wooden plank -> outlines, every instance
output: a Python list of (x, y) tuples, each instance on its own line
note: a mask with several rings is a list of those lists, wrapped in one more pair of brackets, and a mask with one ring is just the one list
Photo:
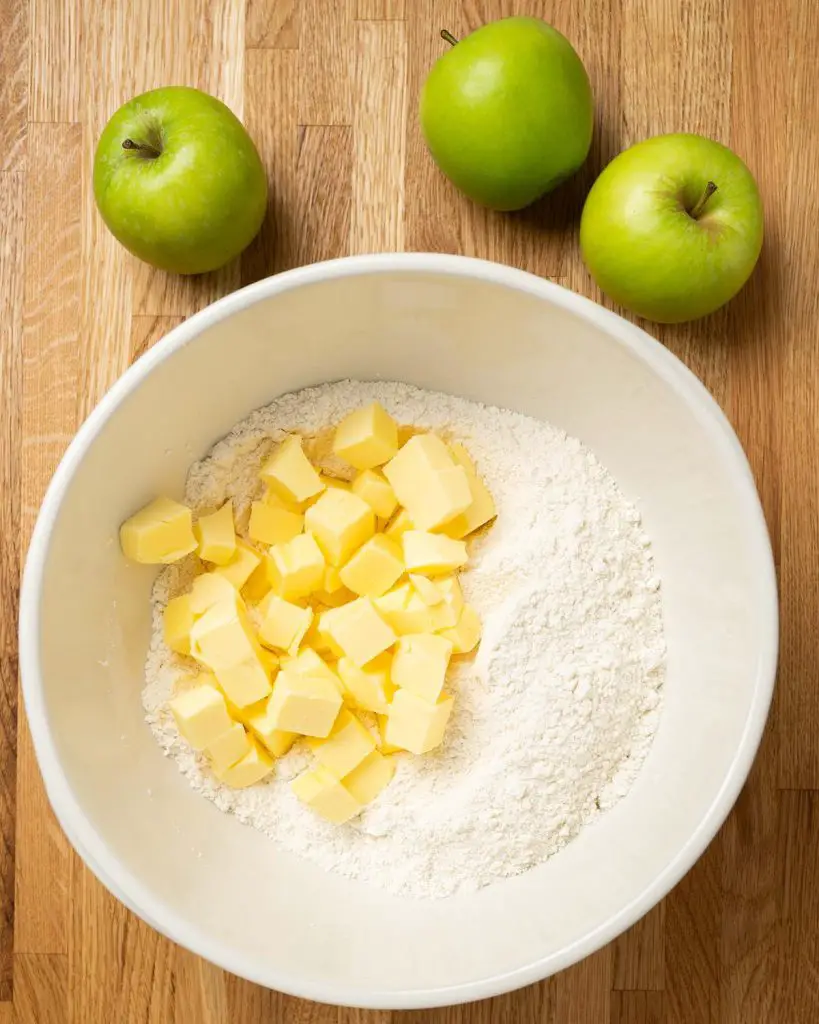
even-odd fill
[(14, 921), (17, 701), (18, 673), (16, 628), (18, 613), (20, 565), (21, 473), (20, 460), (23, 392), (22, 379), (22, 360), (24, 261), (24, 181), (21, 173), (0, 172), (0, 222), (5, 227), (0, 242), (0, 478), (3, 482), (3, 499), (0, 503), (0, 1001), (10, 1001), (12, 993), (12, 958)]
[(94, 59), (95, 53), (84, 51), (82, 29), (82, 0), (28, 0), (30, 7), (30, 27), (31, 67), (29, 93), (29, 120), (36, 122), (79, 122), (83, 117), (82, 94), (82, 74), (83, 58)]
[(146, 316), (134, 316), (131, 322), (131, 337), (130, 358), (132, 362), (149, 350), (152, 346), (182, 322), (182, 318), (176, 317)]
[(404, 250), (404, 181), (406, 122), (407, 40), (404, 22), (359, 22), (355, 29), (354, 123), (352, 181), (352, 211), (349, 244), (349, 254)]
[(612, 957), (611, 950), (608, 946), (551, 979), (553, 990), (554, 1018), (555, 1024), (584, 1024), (588, 1021), (593, 1021), (597, 1024), (611, 1024)]
[(300, 125), (348, 125), (352, 124), (351, 56), (353, 41), (352, 0), (335, 0), (331, 5), (322, 0), (301, 0), (301, 19), (299, 53), (299, 93), (298, 116)]
[(612, 993), (611, 1024), (665, 1024), (663, 1001), (663, 993), (652, 991), (617, 991)]
[(406, 16), (406, 0), (356, 0), (355, 18), (359, 20), (403, 20)]
[[(300, 36), (300, 0), (278, 0), (274, 4), (268, 0), (248, 0), (246, 19), (246, 48), (263, 47), (277, 49), (298, 49)], [(279, 108), (277, 113), (281, 113), (283, 108)]]
[(303, 129), (298, 163), (298, 214), (300, 225), (297, 244), (297, 264), (304, 264), (346, 255), (350, 234), (350, 214), (352, 143), (352, 130), (347, 127), (330, 127), (314, 126)]
[(15, 954), (14, 967), (14, 1007), (17, 1024), (66, 1024), (69, 1019), (69, 991), (67, 957), (60, 955), (25, 954)]
[(778, 861), (782, 869), (783, 885), (781, 908), (783, 928), (778, 941), (782, 952), (777, 989), (777, 1012), (783, 1014), (783, 1019), (802, 1023), (819, 1019), (819, 936), (817, 932), (817, 922), (819, 911), (819, 890), (814, 869), (819, 857), (819, 792), (786, 791), (781, 794)]
[(4, 42), (0, 54), (0, 172), (21, 170), (25, 163), (25, 143), (29, 96), (30, 57), (29, 48), (30, 0), (4, 0), (0, 5), (0, 38)]
[(634, 926), (613, 942), (613, 988), (617, 990), (638, 990), (659, 991), (665, 987), (665, 948), (664, 943), (665, 921), (665, 906), (662, 902), (655, 907)]

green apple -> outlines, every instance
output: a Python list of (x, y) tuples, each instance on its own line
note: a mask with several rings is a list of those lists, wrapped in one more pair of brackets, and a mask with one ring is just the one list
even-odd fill
[(593, 100), (589, 80), (582, 62), (566, 38), (542, 20), (531, 17), (511, 17), (485, 25), (458, 42), (447, 32), (441, 34), (454, 46), (435, 63), (423, 87), (420, 105), (421, 129), (433, 157), (442, 171), (471, 199), (490, 208), (508, 211), (523, 208), (573, 174), (584, 162), (590, 146), (593, 127)]
[(267, 182), (261, 159), (248, 133), (232, 112), (220, 100), (191, 87), (168, 87), (144, 93), (119, 108), (106, 125), (96, 149), (93, 177), (94, 193), (99, 210), (110, 231), (134, 255), (162, 269), (183, 274), (195, 274), (214, 270), (237, 256), (257, 234), (266, 212)]
[(747, 281), (757, 261), (763, 238), (763, 210), (756, 182), (743, 161), (724, 145), (698, 135), (679, 133), (654, 137), (625, 150), (604, 169), (589, 193), (581, 216), (580, 245), (587, 267), (603, 291), (622, 306), (651, 321), (674, 323), (706, 316), (730, 300)]

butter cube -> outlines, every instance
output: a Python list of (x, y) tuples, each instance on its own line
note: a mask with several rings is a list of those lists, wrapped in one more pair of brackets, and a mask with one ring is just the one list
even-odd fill
[(273, 545), (284, 543), (291, 540), (301, 534), (304, 522), (303, 515), (280, 507), (275, 507), (262, 501), (256, 501), (252, 503), (248, 529), (249, 536), (254, 540), (262, 544)]
[(328, 610), (322, 613), (320, 621), (320, 628), (355, 665), (362, 667), (395, 643), (396, 635), (393, 630), (379, 615), (369, 597), (358, 599), (338, 608)]
[(124, 522), (120, 529), (121, 548), (125, 556), (133, 561), (144, 564), (169, 564), (196, 550), (197, 544), (193, 530), (191, 510), (186, 506), (164, 497), (160, 497), (151, 502)]
[(236, 550), (232, 558), (224, 565), (217, 566), (212, 572), (223, 577), (238, 591), (244, 586), (261, 562), (261, 557), (253, 548), (241, 541), (237, 541)]
[(395, 422), (377, 401), (348, 415), (338, 426), (334, 439), (333, 450), (340, 457), (359, 470), (370, 469), (383, 464), (393, 457), (398, 449), (398, 428)]
[(367, 757), (375, 748), (375, 741), (369, 732), (356, 716), (346, 709), (342, 709), (339, 714), (327, 739), (310, 739), (307, 744), (315, 754), (318, 762), (340, 779), (349, 773)]
[(224, 771), (243, 758), (251, 749), (251, 743), (243, 726), (238, 722), (234, 722), (229, 729), (211, 742), (206, 749), (215, 772)]
[[(336, 659), (342, 656), (343, 652), (338, 646), (321, 628), (321, 615), (329, 606), (317, 605), (314, 612), (314, 617), (310, 627), (305, 634), (303, 641), (305, 645), (323, 657), (329, 656)], [(345, 587), (344, 593), (349, 594)]]
[(439, 635), (453, 643), (453, 652), (459, 654), (470, 653), (477, 645), (481, 636), (481, 623), (477, 612), (471, 604), (465, 604), (455, 626), (442, 630)]
[(257, 647), (253, 633), (240, 599), (234, 591), (231, 598), (219, 602), (211, 607), (193, 623), (190, 633), (192, 655), (214, 670), (235, 665), (255, 656)]
[(304, 675), (288, 667), (280, 671), (270, 700), (269, 711), (275, 729), (321, 738), (328, 736), (342, 706), (342, 698), (337, 688), (323, 676)]
[(266, 561), (268, 578), (274, 593), (288, 601), (302, 598), (323, 587), (325, 571), (325, 563), (323, 554), (312, 533), (303, 533), (286, 542), (272, 547)]
[(439, 604), (444, 601), (444, 595), (439, 588), (433, 581), (422, 575), (413, 573), (409, 575), (409, 580), (414, 590), (427, 606), (432, 607)]
[(399, 540), (403, 533), (414, 528), (412, 521), (406, 509), (401, 508), (391, 521), (387, 524), (384, 530), (385, 535), (395, 540)]
[(468, 556), (465, 542), (438, 534), (417, 530), (411, 530), (403, 534), (401, 539), (406, 567), (408, 571), (426, 575), (440, 575), (449, 573), (466, 564)]
[(392, 487), (399, 503), (406, 508), (417, 529), (430, 530), (442, 525), (467, 509), (472, 500), (466, 471), (455, 463), (447, 446), (434, 433), (413, 436), (384, 468), (383, 472)]
[(296, 796), (318, 814), (334, 824), (344, 823), (360, 812), (361, 806), (346, 787), (328, 770), (320, 766), (299, 775), (291, 784), (291, 789)]
[(307, 502), (297, 502), (289, 501), (283, 498), (275, 491), (271, 485), (267, 484), (264, 491), (261, 499), (264, 504), (274, 508), (283, 509), (292, 513), (302, 515)]
[(397, 506), (397, 499), (391, 486), (382, 473), (368, 469), (360, 473), (352, 483), (352, 491), (368, 503), (377, 517), (388, 520), (393, 514)]
[(263, 556), (261, 561), (248, 578), (241, 590), (242, 595), (250, 604), (258, 604), (272, 590), (268, 575), (268, 563), (267, 556)]
[(208, 683), (203, 683), (175, 697), (169, 702), (169, 706), (181, 734), (195, 750), (203, 750), (212, 742), (228, 730), (232, 724), (223, 695), (216, 687)]
[(191, 608), (194, 616), (200, 616), (216, 604), (222, 601), (236, 601), (236, 592), (232, 584), (223, 576), (214, 572), (207, 572), (196, 577), (193, 581), (189, 595)]
[(345, 689), (339, 676), (315, 650), (309, 647), (305, 647), (296, 656), (289, 659), (287, 664), (301, 674), (323, 677), (327, 680), (343, 695)]
[(434, 633), (451, 623), (449, 616), (440, 614), (446, 606), (443, 602), (435, 606), (428, 606), (410, 583), (403, 583), (394, 588), (382, 597), (373, 599), (377, 611), (398, 635), (417, 633)]
[(453, 643), (444, 637), (431, 634), (411, 634), (400, 637), (393, 660), (391, 674), (394, 685), (408, 690), (432, 704), (437, 701), (442, 691), (449, 662), (453, 649)]
[(272, 754), (277, 757), (281, 757), (289, 751), (297, 737), (295, 732), (285, 731), (278, 728), (270, 711), (270, 702), (272, 697), (248, 710), (244, 716), (244, 720), (248, 727), (267, 749)]
[(442, 532), (452, 538), (461, 539), (492, 520), (497, 514), (493, 498), (484, 482), (476, 472), (474, 464), (465, 449), (460, 444), (451, 444), (450, 449), (455, 459), (465, 470), (472, 497), (472, 501), (467, 509), (442, 527)]
[(455, 625), (460, 617), (464, 604), (464, 598), (460, 582), (456, 574), (431, 581), (441, 594), (448, 609), (448, 619), (442, 617), (442, 624), (447, 627)]
[(221, 688), (232, 703), (240, 708), (256, 703), (271, 693), (271, 680), (259, 658), (249, 657), (234, 665), (215, 668), (214, 672)]
[(344, 585), (359, 596), (379, 597), (390, 589), (404, 572), (404, 566), (401, 546), (395, 541), (380, 534), (373, 537), (360, 547), (341, 569), (339, 575)]
[(279, 670), (279, 658), (271, 651), (259, 646), (256, 653), (257, 657), (268, 677), (272, 682)]
[(301, 438), (294, 435), (285, 439), (271, 457), (265, 462), (260, 471), (260, 476), (278, 496), (287, 502), (300, 503), (307, 501), (324, 490), (325, 485), (303, 451)]
[(320, 477), (324, 483), (326, 488), (335, 488), (345, 490), (351, 490), (351, 484), (349, 481), (336, 477), (324, 472), (320, 472)]
[(332, 488), (325, 491), (314, 505), (305, 512), (305, 526), (315, 537), (325, 556), (328, 563), (334, 566), (342, 566), (357, 549), (375, 534), (375, 518), (371, 508), (364, 500), (351, 492)]
[(261, 640), (267, 646), (295, 653), (309, 627), (313, 617), (313, 611), (309, 608), (303, 608), (271, 593), (259, 604), (259, 612), (263, 619), (258, 633)]
[(268, 775), (273, 769), (273, 761), (257, 742), (250, 740), (250, 749), (246, 755), (235, 764), (221, 771), (214, 771), (218, 778), (223, 782), (235, 788), (244, 788), (260, 781)]
[(167, 602), (163, 618), (163, 632), (166, 645), (172, 650), (183, 655), (188, 655), (190, 651), (190, 631), (194, 622), (194, 614), (191, 604), (191, 598), (189, 594), (183, 594)]
[(372, 660), (362, 668), (356, 665), (347, 657), (340, 658), (338, 662), (338, 672), (344, 686), (348, 700), (360, 709), (378, 713), (385, 713), (396, 689), (391, 680), (390, 670), (392, 658), (390, 654), (383, 653)]
[(394, 775), (396, 766), (394, 758), (384, 756), (379, 751), (374, 750), (342, 780), (344, 785), (360, 805), (365, 805), (371, 803), (389, 783)]
[(386, 741), (385, 736), (386, 729), (388, 722), (388, 714), (378, 714), (377, 721), (379, 735), (378, 748), (382, 754), (386, 755), (400, 752), (403, 748), (391, 744)]
[(226, 565), (233, 557), (236, 551), (236, 536), (233, 515), (232, 502), (228, 499), (219, 510), (209, 515), (200, 517), (193, 527), (194, 534), (198, 542), (198, 553), (203, 560), (220, 565)]
[(390, 706), (384, 735), (387, 743), (419, 755), (428, 752), (441, 743), (446, 725), (452, 709), (453, 701), (451, 697), (442, 697), (435, 703), (430, 703), (407, 689), (398, 689)]

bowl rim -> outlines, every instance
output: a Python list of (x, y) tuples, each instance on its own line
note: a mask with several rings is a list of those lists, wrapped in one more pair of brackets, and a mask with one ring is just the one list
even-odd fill
[[(396, 253), (345, 257), (294, 269), (262, 280), (223, 297), (179, 324), (127, 369), (98, 403), (68, 446), (47, 489), (30, 541), (21, 587), (19, 615), (19, 658), (22, 692), (36, 755), (51, 806), (66, 836), (93, 873), (111, 893), (161, 934), (231, 973), (292, 996), (337, 1005), (377, 1009), (417, 1009), (456, 1004), (495, 996), (540, 981), (591, 954), (625, 931), (662, 899), (695, 864), (724, 822), (746, 781), (763, 733), (774, 688), (778, 651), (779, 617), (774, 558), (763, 512), (748, 460), (729, 421), (707, 389), (679, 359), (645, 331), (597, 303), (551, 281), (508, 266), (464, 256), (429, 253)], [(518, 290), (543, 299), (589, 322), (644, 361), (683, 399), (727, 457), (733, 485), (743, 500), (745, 524), (759, 570), (763, 592), (761, 612), (767, 624), (758, 637), (761, 653), (751, 704), (737, 749), (715, 797), (686, 843), (639, 895), (589, 933), (560, 950), (505, 972), (449, 986), (391, 991), (294, 980), (275, 969), (248, 968), (240, 955), (174, 913), (120, 863), (82, 810), (63, 773), (46, 710), (39, 649), (41, 591), (51, 536), (63, 496), (83, 457), (119, 405), (164, 361), (211, 326), (258, 302), (296, 288), (333, 279), (397, 272), (465, 277)]]

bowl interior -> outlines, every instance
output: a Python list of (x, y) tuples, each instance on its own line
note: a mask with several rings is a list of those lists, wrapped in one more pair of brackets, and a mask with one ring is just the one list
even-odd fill
[[(690, 864), (723, 816), (746, 774), (767, 709), (775, 648), (775, 611), (769, 547), (750, 476), (738, 446), (704, 392), (674, 359), (627, 323), (544, 282), (470, 261), (352, 264), (335, 274), (314, 267), (267, 283), (183, 325), (174, 336), (185, 344), (160, 348), (110, 396), (73, 450), (46, 504), (27, 590), (23, 667), (27, 703), (49, 793), (71, 838), (117, 895), (172, 937), (239, 974), (314, 999), (377, 1006), (411, 1006), (476, 997), (542, 977), (596, 947), (645, 911)], [(653, 749), (631, 794), (550, 861), (523, 876), (444, 901), (412, 902), (324, 872), (291, 856), (197, 795), (162, 755), (143, 719), (140, 696), (149, 630), (150, 569), (125, 565), (116, 542), (119, 522), (158, 492), (181, 497), (188, 466), (237, 421), (282, 392), (345, 377), (397, 379), (506, 407), (549, 420), (587, 443), (642, 508), (662, 578), (669, 658), (664, 714)]]

